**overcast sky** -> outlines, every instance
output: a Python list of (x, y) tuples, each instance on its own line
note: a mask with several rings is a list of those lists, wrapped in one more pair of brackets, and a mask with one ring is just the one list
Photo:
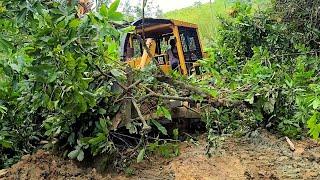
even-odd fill
[[(195, 2), (199, 1), (204, 2), (208, 2), (211, 0), (148, 0), (150, 1), (154, 1), (154, 3), (158, 4), (163, 11), (163, 12), (172, 11), (170, 10), (180, 9), (185, 7), (192, 6), (194, 3)], [(141, 3), (141, 0), (131, 0), (132, 4)]]

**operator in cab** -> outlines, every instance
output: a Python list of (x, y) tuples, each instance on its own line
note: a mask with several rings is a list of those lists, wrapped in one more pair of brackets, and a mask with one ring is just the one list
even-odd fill
[(170, 46), (171, 46), (167, 51), (167, 53), (169, 57), (169, 61), (171, 66), (173, 70), (177, 70), (178, 66), (179, 66), (179, 62), (178, 53), (176, 45), (176, 41), (175, 39), (171, 39), (169, 42)]

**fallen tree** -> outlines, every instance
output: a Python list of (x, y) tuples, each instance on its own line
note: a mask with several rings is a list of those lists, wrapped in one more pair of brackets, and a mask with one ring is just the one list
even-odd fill
[[(121, 124), (127, 128), (131, 134), (142, 134), (133, 154), (145, 144), (146, 136), (152, 126), (158, 128), (161, 133), (167, 135), (165, 128), (159, 123), (154, 118), (162, 118), (172, 119), (165, 100), (171, 100), (194, 103), (214, 104), (218, 106), (224, 105), (213, 96), (206, 84), (199, 88), (187, 83), (182, 76), (175, 79), (162, 73), (155, 62), (143, 71), (132, 70), (119, 60), (118, 53), (118, 44), (121, 33), (126, 33), (125, 29), (119, 30), (114, 27), (114, 21), (121, 21), (122, 15), (116, 10), (120, 0), (115, 1), (110, 7), (102, 5), (98, 12), (89, 13), (80, 19), (76, 8), (53, 1), (32, 1), (32, 6), (26, 2), (18, 2), (4, 1), (0, 6), (2, 10), (0, 16), (1, 23), (0, 48), (0, 72), (1, 76), (0, 101), (0, 130), (1, 168), (8, 166), (18, 160), (21, 155), (35, 151), (39, 147), (44, 146), (63, 152), (64, 156), (81, 161), (104, 154), (114, 155), (124, 143), (128, 149), (128, 143), (118, 136), (115, 131)], [(115, 143), (113, 137), (123, 142), (119, 145)], [(147, 116), (156, 112), (157, 117), (153, 116)], [(142, 36), (139, 40), (144, 41)]]

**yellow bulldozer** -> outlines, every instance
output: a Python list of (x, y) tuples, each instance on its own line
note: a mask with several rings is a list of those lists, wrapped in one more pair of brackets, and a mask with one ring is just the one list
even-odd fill
[[(122, 60), (128, 63), (133, 68), (142, 69), (150, 63), (152, 58), (155, 58), (160, 67), (165, 74), (168, 74), (172, 69), (177, 70), (184, 75), (189, 75), (195, 71), (199, 74), (199, 67), (196, 60), (202, 59), (204, 55), (201, 43), (199, 39), (199, 35), (198, 28), (196, 24), (189, 23), (176, 20), (164, 19), (143, 18), (132, 23), (131, 25), (135, 27), (134, 32), (126, 34), (123, 38), (121, 45), (121, 54)], [(96, 8), (96, 1), (92, 0), (79, 0), (78, 11), (78, 16), (81, 17), (88, 12)], [(137, 38), (138, 34), (146, 39), (147, 50), (144, 44)], [(168, 47), (170, 42), (171, 49)]]
[[(176, 20), (164, 19), (143, 18), (134, 22), (131, 24), (134, 28), (134, 32), (126, 34), (122, 39), (120, 47), (120, 53), (122, 60), (135, 69), (142, 69), (155, 60), (157, 64), (165, 74), (169, 74), (172, 70), (180, 72), (183, 75), (188, 76), (194, 73), (199, 74), (200, 72), (200, 65), (196, 62), (204, 57), (203, 51), (199, 36), (198, 28), (196, 24), (189, 23)], [(125, 100), (121, 109), (113, 119), (113, 129), (116, 129), (128, 123), (133, 119), (139, 117), (143, 123), (143, 129), (150, 129), (145, 120), (161, 118), (154, 113), (155, 112), (143, 113), (134, 110), (139, 108), (136, 102), (129, 100)], [(196, 104), (191, 105), (187, 102), (171, 100), (166, 103), (170, 109), (172, 118), (181, 119), (198, 119), (201, 117)], [(78, 12), (78, 16), (81, 17), (88, 12), (96, 8), (96, 1), (92, 0), (79, 0)], [(145, 41), (140, 40), (142, 36)], [(128, 82), (129, 86), (132, 82)]]
[[(167, 74), (173, 69), (178, 71), (184, 75), (189, 75), (193, 73), (199, 73), (199, 68), (197, 60), (202, 59), (204, 55), (199, 37), (198, 28), (196, 24), (189, 23), (176, 20), (147, 18), (136, 21), (131, 25), (135, 27), (134, 33), (129, 33), (125, 36), (123, 38), (121, 45), (121, 58), (133, 68), (142, 69), (148, 65), (154, 57), (155, 59), (164, 73)], [(145, 38), (149, 53), (145, 48), (137, 36), (137, 34)]]
[[(203, 49), (201, 44), (197, 25), (176, 20), (147, 18), (136, 21), (131, 24), (135, 28), (134, 32), (128, 33), (123, 37), (120, 47), (120, 53), (122, 60), (135, 69), (142, 69), (149, 65), (152, 61), (156, 61), (156, 62), (164, 73), (167, 74), (174, 70), (179, 72), (183, 75), (188, 76), (194, 73), (200, 73), (200, 67), (197, 62), (204, 57)], [(197, 109), (197, 104), (192, 104), (179, 100), (169, 100), (165, 102), (171, 113), (172, 118), (177, 119), (201, 119), (200, 113)], [(154, 112), (144, 113), (139, 115), (134, 109), (134, 104), (128, 101), (114, 119), (114, 128), (116, 128), (127, 123), (131, 120), (139, 117), (144, 119), (144, 128), (147, 129), (149, 128), (145, 121), (151, 119), (162, 119)], [(140, 40), (143, 36), (145, 41)], [(151, 103), (154, 100), (150, 99)], [(144, 42), (147, 44), (142, 44)]]

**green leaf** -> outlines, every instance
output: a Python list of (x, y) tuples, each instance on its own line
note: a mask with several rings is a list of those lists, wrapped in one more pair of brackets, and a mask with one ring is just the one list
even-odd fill
[(314, 110), (318, 109), (319, 105), (320, 107), (320, 102), (319, 98), (315, 98), (312, 103), (313, 108)]
[(11, 141), (5, 140), (1, 140), (0, 138), (0, 146), (1, 144), (0, 148), (2, 146), (4, 148), (10, 148), (14, 145), (13, 144)]
[(173, 138), (176, 140), (178, 140), (179, 136), (179, 129), (177, 128), (173, 130)]
[(314, 139), (318, 139), (320, 134), (320, 123), (318, 126), (317, 124), (314, 128), (310, 129), (309, 133), (312, 137)]
[(135, 30), (135, 26), (129, 26), (127, 27), (126, 27), (122, 29), (121, 28), (121, 32), (125, 34), (131, 32)]
[(4, 39), (3, 40), (0, 36), (0, 53), (1, 51), (1, 50), (5, 52), (10, 52), (12, 49), (13, 48), (11, 44), (9, 43), (11, 42), (9, 42)]
[(127, 123), (126, 125), (126, 129), (130, 131), (128, 132), (131, 134), (137, 134), (138, 132), (138, 130), (136, 126), (132, 123)]
[(98, 113), (102, 115), (105, 115), (107, 111), (105, 109), (101, 108), (99, 108)]
[(29, 10), (25, 9), (21, 11), (20, 12), (17, 17), (17, 21), (19, 24), (23, 24), (23, 22), (26, 18), (26, 16), (28, 12), (28, 11)]
[(311, 118), (307, 121), (307, 125), (310, 130), (309, 129), (309, 133), (314, 139), (318, 139), (319, 138), (320, 130), (320, 124), (317, 124), (317, 117), (318, 113), (316, 111)]
[(287, 77), (286, 77), (285, 81), (286, 85), (290, 88), (292, 88), (293, 84), (293, 82), (291, 78)]
[(312, 128), (316, 125), (317, 121), (317, 113), (314, 113), (312, 117), (307, 121), (307, 125), (310, 130)]
[(141, 149), (137, 157), (137, 163), (143, 162), (142, 161), (144, 158), (145, 152), (145, 148)]
[(105, 4), (102, 4), (101, 9), (100, 7), (100, 11), (99, 11), (102, 16), (107, 17), (108, 15), (108, 10)]
[(159, 123), (159, 122), (155, 120), (151, 120), (151, 121), (157, 128), (162, 134), (167, 135), (168, 135), (166, 128)]
[(123, 18), (124, 17), (122, 13), (118, 12), (114, 12), (116, 13), (113, 13), (109, 15), (109, 19), (112, 21), (121, 21)]
[(104, 119), (100, 119), (100, 122), (99, 120), (101, 128), (103, 129), (107, 129), (107, 121)]
[(58, 126), (55, 131), (53, 135), (55, 137), (57, 137), (61, 132), (61, 126)]
[(79, 161), (83, 161), (84, 157), (84, 152), (81, 150), (79, 150), (79, 155), (78, 153), (77, 160)]
[(218, 90), (211, 89), (207, 89), (207, 91), (212, 97), (216, 97), (220, 94), (216, 91)]
[(112, 69), (111, 72), (111, 74), (117, 78), (122, 77), (124, 76), (122, 72), (117, 69)]
[(108, 127), (107, 120), (102, 118), (101, 118), (99, 122), (100, 124), (101, 130), (105, 133), (103, 134), (108, 135), (109, 131), (108, 132)]
[(91, 139), (87, 142), (90, 143), (92, 145), (96, 145), (104, 141), (106, 141), (107, 138), (106, 138), (105, 134), (101, 133), (99, 133), (98, 132), (97, 137)]
[(5, 107), (0, 105), (0, 113), (5, 114), (7, 112), (7, 108)]
[(156, 114), (159, 116), (163, 116), (167, 119), (172, 120), (172, 117), (170, 112), (167, 108), (162, 106), (158, 106), (157, 109)]
[(109, 12), (113, 14), (114, 13), (115, 13), (119, 6), (120, 2), (120, 0), (116, 0), (110, 5)]
[(74, 29), (78, 28), (81, 23), (82, 22), (78, 19), (74, 19), (70, 21), (72, 22), (69, 23), (69, 27)]
[(203, 96), (197, 95), (198, 94), (194, 94), (192, 95), (191, 96), (191, 97), (193, 100), (202, 102), (204, 100)]
[(254, 96), (252, 95), (248, 97), (247, 96), (247, 100), (246, 98), (245, 101), (251, 104), (255, 103), (254, 102)]
[(80, 151), (81, 150), (77, 149), (72, 151), (68, 154), (68, 156), (70, 159), (74, 159), (77, 158), (80, 152)]

